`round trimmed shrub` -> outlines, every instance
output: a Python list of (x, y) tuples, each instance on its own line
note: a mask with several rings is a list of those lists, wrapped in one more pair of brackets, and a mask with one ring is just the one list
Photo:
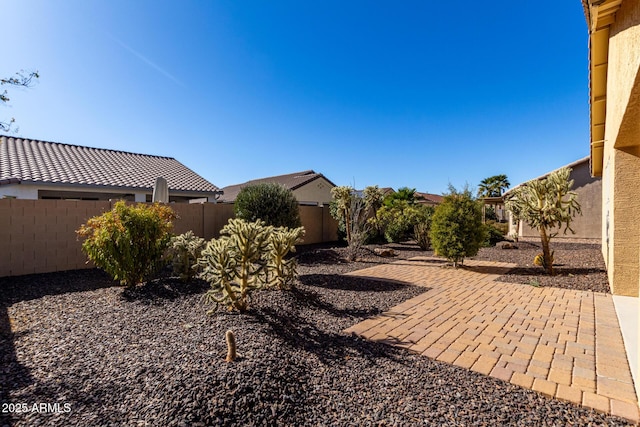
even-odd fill
[(246, 186), (240, 191), (235, 202), (234, 211), (236, 217), (251, 222), (258, 220), (264, 221), (266, 225), (270, 225), (276, 227), (281, 227), (296, 228), (301, 226), (299, 210), (299, 204), (292, 191), (276, 183), (263, 183)]
[(431, 239), (433, 248), (437, 255), (442, 256), (453, 262), (455, 268), (466, 257), (476, 256), (486, 237), (486, 231), (482, 221), (482, 212), (480, 204), (472, 198), (469, 191), (457, 192), (452, 187), (451, 192), (435, 210), (432, 220), (431, 231)]

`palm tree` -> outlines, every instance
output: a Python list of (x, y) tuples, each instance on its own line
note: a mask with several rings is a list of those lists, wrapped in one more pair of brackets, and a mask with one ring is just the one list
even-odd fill
[(510, 184), (506, 175), (500, 174), (483, 179), (480, 183), (478, 187), (478, 197), (498, 197), (502, 196), (504, 190), (508, 188)]
[[(505, 174), (500, 174), (483, 179), (478, 186), (478, 190), (477, 194), (479, 198), (501, 197), (504, 191), (510, 186), (510, 182)], [(495, 212), (496, 210), (497, 203), (491, 203)]]

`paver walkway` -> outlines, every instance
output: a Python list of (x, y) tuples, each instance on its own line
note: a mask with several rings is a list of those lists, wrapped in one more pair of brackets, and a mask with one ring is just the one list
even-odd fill
[(612, 298), (609, 294), (497, 282), (496, 278), (512, 268), (513, 264), (466, 260), (463, 269), (444, 268), (441, 259), (419, 258), (381, 265), (353, 272), (348, 275), (406, 282), (430, 288), (427, 292), (401, 303), (379, 317), (368, 319), (346, 330), (371, 340), (386, 342), (432, 358), (466, 368), (535, 390), (549, 396), (579, 404), (638, 422), (638, 403)]

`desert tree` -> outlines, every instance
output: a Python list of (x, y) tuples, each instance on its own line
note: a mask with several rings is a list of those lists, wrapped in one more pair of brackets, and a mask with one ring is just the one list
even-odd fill
[[(0, 78), (0, 86), (4, 86), (23, 87), (27, 88), (33, 86), (34, 80), (39, 78), (39, 74), (37, 71), (25, 73), (25, 71), (21, 70), (11, 77), (5, 78)], [(10, 131), (12, 125), (16, 120), (12, 118), (7, 121), (0, 121), (0, 131), (4, 131), (6, 132)], [(8, 96), (8, 92), (5, 88), (0, 94), (0, 101), (4, 106), (11, 100)]]
[(569, 231), (575, 233), (571, 227), (571, 222), (576, 215), (581, 213), (581, 207), (577, 199), (577, 194), (571, 191), (574, 181), (570, 179), (571, 168), (563, 168), (553, 172), (544, 178), (527, 182), (512, 190), (506, 203), (506, 207), (517, 221), (523, 221), (533, 228), (539, 230), (543, 252), (543, 258), (542, 265), (549, 274), (553, 276), (553, 255), (550, 249), (550, 240), (562, 230), (565, 235)]

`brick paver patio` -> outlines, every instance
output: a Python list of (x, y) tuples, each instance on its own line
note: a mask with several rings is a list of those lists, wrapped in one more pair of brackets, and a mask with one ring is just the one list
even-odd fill
[(609, 294), (497, 282), (496, 278), (514, 266), (506, 263), (467, 260), (463, 269), (444, 268), (442, 260), (431, 258), (415, 258), (410, 260), (381, 265), (350, 273), (351, 275), (411, 283), (429, 288), (427, 292), (401, 303), (379, 317), (368, 319), (346, 330), (371, 340), (387, 342), (435, 359), (479, 372), (554, 397), (638, 422), (638, 403), (612, 298)]

